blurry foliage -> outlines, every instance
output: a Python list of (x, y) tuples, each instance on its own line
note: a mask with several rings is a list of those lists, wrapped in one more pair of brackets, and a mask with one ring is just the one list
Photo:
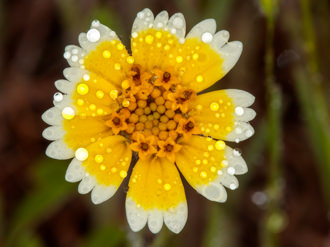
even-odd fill
[[(130, 29), (130, 23), (126, 20), (127, 14), (137, 10), (133, 6), (146, 5), (167, 7), (170, 14), (179, 11), (184, 12), (188, 28), (204, 18), (215, 18), (219, 27), (226, 26), (231, 27), (237, 33), (244, 32), (243, 27), (250, 27), (251, 36), (245, 37), (252, 47), (246, 47), (247, 53), (256, 57), (256, 61), (249, 58), (238, 64), (239, 68), (245, 68), (250, 71), (240, 74), (238, 69), (231, 73), (238, 73), (241, 80), (238, 85), (245, 87), (257, 96), (257, 120), (253, 124), (256, 128), (256, 135), (242, 147), (250, 172), (240, 178), (241, 189), (233, 193), (229, 192), (229, 198), (227, 204), (218, 204), (211, 202), (204, 202), (199, 205), (189, 205), (196, 212), (191, 214), (183, 232), (178, 236), (168, 231), (165, 226), (157, 236), (152, 236), (146, 231), (132, 233), (127, 227), (127, 223), (105, 218), (103, 222), (92, 223), (87, 234), (81, 234), (75, 239), (77, 246), (149, 246), (153, 247), (170, 246), (196, 246), (200, 243), (204, 247), (223, 246), (311, 246), (321, 246), (329, 231), (329, 224), (326, 218), (326, 211), (330, 204), (330, 142), (329, 85), (320, 64), (323, 60), (318, 49), (318, 34), (314, 23), (316, 18), (329, 22), (329, 16), (317, 16), (315, 9), (316, 4), (310, 0), (292, 1), (294, 6), (290, 5), (289, 1), (271, 0), (247, 1), (215, 0), (143, 1), (95, 1), (58, 0), (43, 2), (54, 6), (65, 40), (73, 40), (80, 31), (86, 31), (91, 20), (97, 19), (114, 29), (127, 45), (129, 37), (124, 36)], [(4, 189), (0, 195), (0, 246), (22, 246), (26, 247), (57, 246), (36, 230), (41, 224), (58, 211), (69, 201), (77, 186), (64, 182), (64, 175), (68, 163), (43, 158), (37, 162), (32, 162), (26, 175), (33, 184), (33, 188), (26, 190), (23, 196), (15, 199), (15, 208), (6, 209), (6, 195), (12, 191)], [(291, 138), (304, 142), (304, 130), (309, 134), (309, 143), (303, 144), (307, 151), (303, 154), (295, 153), (297, 162), (304, 161), (298, 156), (307, 155), (309, 159), (312, 148), (319, 170), (311, 182), (316, 183), (321, 178), (323, 194), (328, 204), (320, 197), (315, 204), (318, 208), (306, 208), (305, 211), (314, 210), (319, 211), (314, 218), (299, 209), (304, 198), (298, 196), (304, 192), (291, 190), (305, 188), (304, 183), (308, 183), (306, 177), (313, 176), (314, 162), (304, 170), (305, 175), (298, 175), (290, 180), (285, 174), (293, 175), (297, 171), (287, 156), (286, 144), (289, 134), (286, 129), (291, 122), (285, 116), (295, 117), (293, 112), (285, 113), (290, 108), (285, 104), (291, 100), (298, 106), (301, 115), (294, 119), (295, 133)], [(279, 49), (286, 49), (291, 46), (296, 48), (299, 56), (289, 62), (305, 59), (294, 65), (287, 79), (281, 81), (276, 62)], [(7, 18), (16, 13), (9, 13), (19, 1), (0, 1), (0, 31), (2, 31)], [(252, 205), (251, 196), (256, 190), (266, 194), (268, 201), (263, 205)], [(1, 75), (8, 70), (3, 61), (7, 58), (9, 66), (12, 56), (0, 56)], [(289, 199), (284, 197), (296, 192), (297, 202), (286, 207)], [(289, 40), (278, 40), (279, 29), (285, 30)], [(310, 222), (317, 224), (298, 230), (290, 228), (290, 224), (303, 225), (307, 227)], [(0, 35), (0, 53), (4, 50), (6, 37)], [(325, 0), (317, 1), (324, 9), (329, 10), (329, 5)], [(52, 76), (45, 74), (47, 87), (51, 87)], [(260, 85), (245, 84), (245, 79), (253, 82), (256, 77)], [(188, 203), (191, 196), (200, 202), (202, 197), (188, 194)], [(199, 214), (203, 215), (205, 222), (194, 220)], [(93, 206), (92, 217), (96, 217), (95, 211), (101, 209)], [(307, 242), (303, 237), (307, 230), (310, 237)], [(231, 82), (230, 74), (224, 80), (224, 84)], [(292, 88), (284, 82), (286, 80), (293, 82)], [(40, 153), (44, 151), (45, 143), (41, 143)], [(212, 89), (219, 89), (223, 85), (217, 84)], [(1, 87), (6, 84), (0, 79)], [(39, 119), (40, 111), (34, 117)], [(254, 40), (254, 33), (259, 36)], [(39, 94), (44, 95), (41, 88)], [(9, 29), (7, 35), (11, 38)], [(41, 109), (46, 110), (46, 104)], [(281, 18), (285, 20), (283, 25)], [(293, 89), (294, 95), (290, 94)]]

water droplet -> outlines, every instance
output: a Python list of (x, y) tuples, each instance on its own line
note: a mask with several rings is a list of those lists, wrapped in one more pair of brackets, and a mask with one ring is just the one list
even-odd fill
[(171, 185), (166, 183), (167, 184), (163, 184), (165, 185), (163, 186), (165, 191), (169, 191), (171, 189)]
[(89, 89), (87, 84), (82, 83), (77, 86), (77, 90), (78, 94), (82, 95), (86, 95), (88, 93)]
[(237, 188), (236, 184), (233, 183), (229, 185), (229, 187), (231, 190), (235, 190)]
[(96, 155), (94, 159), (95, 159), (95, 162), (100, 163), (102, 163), (104, 159), (102, 155)]
[(70, 52), (66, 51), (68, 52), (64, 52), (63, 56), (65, 59), (69, 59), (71, 56)]
[(96, 42), (99, 41), (100, 37), (100, 32), (96, 29), (92, 28), (94, 29), (90, 29), (87, 33), (87, 37), (88, 41), (92, 42)]
[(143, 19), (145, 15), (144, 14), (143, 12), (139, 12), (137, 15), (137, 16), (139, 19)]
[(235, 173), (235, 168), (231, 167), (230, 166), (227, 170), (227, 171), (229, 175), (234, 175)]
[(151, 35), (147, 35), (145, 38), (145, 42), (148, 44), (152, 44), (154, 39), (155, 38)]
[(111, 52), (108, 50), (104, 50), (102, 54), (104, 58), (110, 58), (111, 56)]
[(53, 98), (55, 102), (61, 102), (63, 99), (63, 94), (59, 92), (58, 92), (54, 94)]
[(125, 170), (121, 170), (120, 173), (120, 177), (125, 178), (127, 176), (127, 172)]
[(211, 111), (217, 111), (219, 108), (219, 104), (216, 102), (214, 102), (210, 104), (210, 107)]
[(197, 77), (196, 75), (196, 81), (200, 83), (201, 82), (203, 81), (203, 76), (202, 75), (198, 75)]
[(205, 32), (201, 35), (203, 36), (201, 37), (203, 42), (206, 43), (210, 43), (212, 41), (213, 37), (213, 35), (209, 32)]
[(88, 157), (88, 151), (84, 148), (78, 148), (75, 153), (75, 156), (77, 160), (81, 161), (85, 161)]
[(216, 149), (219, 150), (223, 150), (225, 148), (226, 144), (222, 141), (217, 141), (215, 144)]
[(73, 108), (69, 107), (65, 107), (62, 111), (62, 115), (64, 119), (70, 120), (74, 118), (75, 114), (75, 112)]
[(183, 60), (182, 56), (177, 56), (176, 59), (177, 64), (178, 63), (182, 63), (183, 61)]
[(205, 178), (207, 177), (207, 173), (204, 171), (203, 170), (200, 174), (200, 177)]
[(251, 137), (253, 135), (253, 131), (249, 129), (248, 130), (247, 129), (245, 133), (246, 137)]
[(241, 107), (236, 107), (235, 110), (236, 115), (238, 116), (242, 116), (244, 113), (244, 109)]

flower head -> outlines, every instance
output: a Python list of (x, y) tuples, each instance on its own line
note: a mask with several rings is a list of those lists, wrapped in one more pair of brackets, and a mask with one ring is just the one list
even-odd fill
[(220, 79), (235, 65), (242, 51), (242, 45), (239, 41), (228, 42), (229, 35), (227, 31), (216, 32), (215, 20), (211, 19), (200, 22), (185, 37), (185, 21), (183, 15), (179, 13), (174, 15), (169, 19), (166, 10), (160, 13), (154, 18), (149, 8), (139, 12), (133, 24), (130, 55), (113, 31), (97, 21), (93, 22), (88, 32), (79, 34), (80, 47), (72, 45), (66, 47), (64, 55), (71, 67), (64, 70), (65, 80), (59, 80), (54, 83), (61, 92), (54, 95), (54, 107), (45, 112), (42, 117), (45, 122), (51, 125), (42, 133), (45, 138), (53, 141), (45, 151), (48, 156), (58, 159), (68, 159), (73, 158), (66, 173), (66, 180), (70, 182), (81, 181), (77, 190), (83, 194), (92, 191), (92, 202), (98, 204), (112, 197), (126, 176), (131, 162), (132, 151), (136, 152), (139, 158), (130, 177), (126, 203), (127, 219), (132, 230), (137, 231), (141, 229), (148, 223), (149, 229), (154, 233), (159, 232), (164, 222), (169, 229), (176, 233), (181, 231), (187, 219), (187, 207), (184, 190), (178, 168), (190, 185), (209, 200), (220, 202), (225, 202), (227, 195), (224, 186), (234, 190), (239, 185), (234, 175), (246, 173), (247, 167), (239, 153), (226, 145), (222, 140), (239, 142), (253, 135), (254, 131), (248, 122), (255, 117), (255, 112), (248, 107), (253, 103), (254, 97), (248, 93), (240, 90), (221, 90), (198, 95), (196, 94), (207, 88)]

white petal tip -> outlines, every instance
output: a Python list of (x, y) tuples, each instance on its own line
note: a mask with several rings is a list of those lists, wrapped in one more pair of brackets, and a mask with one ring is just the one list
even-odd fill
[(177, 207), (169, 209), (168, 211), (164, 212), (164, 221), (168, 229), (177, 234), (182, 231), (183, 228), (187, 220), (188, 214), (188, 210), (186, 202), (181, 202)]
[(148, 216), (145, 210), (140, 206), (135, 203), (132, 198), (126, 198), (126, 204), (125, 202), (126, 208), (126, 214), (128, 223), (131, 229), (135, 232), (139, 231), (146, 225)]
[(117, 189), (116, 188), (115, 186), (108, 186), (100, 185), (96, 185), (93, 190), (91, 194), (91, 199), (94, 204), (100, 204), (111, 198), (115, 193)]
[(60, 139), (49, 144), (46, 150), (46, 155), (51, 158), (55, 159), (64, 160), (69, 159), (74, 157), (74, 152), (72, 149), (68, 148), (66, 144), (62, 141)]

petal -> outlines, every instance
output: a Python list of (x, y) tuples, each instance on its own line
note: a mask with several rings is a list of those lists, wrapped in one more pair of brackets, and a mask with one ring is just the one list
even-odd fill
[(219, 139), (238, 142), (246, 139), (252, 136), (254, 133), (252, 126), (247, 122), (253, 119), (256, 115), (253, 109), (245, 108), (253, 103), (254, 97), (249, 93), (239, 90), (221, 90), (199, 95), (196, 100), (190, 106), (196, 110), (192, 112), (192, 117), (195, 119), (196, 123), (201, 130), (204, 136), (210, 136), (214, 138)]
[(63, 138), (65, 134), (65, 132), (62, 127), (58, 126), (50, 126), (44, 130), (42, 134), (45, 139), (50, 140), (58, 140)]
[(46, 155), (51, 158), (56, 159), (62, 160), (69, 159), (73, 157), (74, 157), (74, 151), (72, 148), (68, 147), (68, 145), (61, 140), (57, 140), (49, 144), (46, 150)]
[(85, 169), (82, 165), (82, 162), (74, 158), (71, 162), (67, 169), (65, 176), (66, 181), (71, 182), (77, 182), (81, 180), (84, 177), (85, 173)]
[(110, 114), (113, 110), (117, 109), (118, 106), (115, 100), (110, 96), (110, 92), (114, 91), (118, 91), (116, 86), (98, 75), (79, 68), (68, 68), (63, 71), (65, 76), (70, 82), (73, 86), (74, 90), (73, 90), (70, 95), (64, 96), (62, 101), (56, 103), (56, 107), (62, 110), (66, 107), (73, 107), (75, 111), (75, 115), (86, 117), (84, 116), (102, 116)]
[(170, 163), (167, 159), (152, 158), (144, 160), (139, 160), (135, 166), (132, 173), (129, 184), (129, 188), (126, 201), (126, 213), (129, 224), (133, 231), (138, 231), (142, 229), (148, 221), (149, 229), (154, 233), (159, 232), (164, 221), (168, 228), (172, 231), (176, 233), (180, 232), (185, 224), (187, 217), (187, 208), (184, 190), (179, 174), (174, 164)]
[(72, 67), (85, 69), (98, 75), (102, 78), (119, 86), (126, 74), (130, 69), (131, 60), (127, 60), (129, 55), (126, 49), (117, 36), (114, 31), (94, 20), (91, 27), (87, 33), (81, 33), (79, 36), (79, 42), (82, 48), (72, 45), (67, 46), (65, 49), (64, 56)]
[(135, 21), (136, 27), (133, 27), (131, 44), (133, 56), (136, 63), (150, 70), (157, 66), (163, 70), (173, 68), (179, 80), (184, 84), (198, 92), (208, 87), (224, 76), (234, 65), (237, 61), (242, 51), (242, 44), (236, 41), (228, 43), (229, 33), (226, 31), (221, 31), (215, 34), (216, 28), (216, 22), (212, 19), (205, 20), (195, 26), (184, 40), (185, 26), (184, 16), (180, 13), (175, 14), (167, 21), (168, 17), (167, 12), (161, 12), (156, 18), (153, 24), (147, 22), (142, 18), (149, 18), (145, 13), (141, 19), (141, 11)]
[(61, 125), (63, 118), (61, 114), (61, 111), (55, 107), (53, 107), (44, 112), (42, 116), (42, 120), (46, 123), (50, 125)]
[(242, 174), (248, 170), (244, 161), (240, 156), (238, 152), (233, 150), (227, 146), (221, 141), (216, 141), (210, 138), (194, 136), (191, 139), (182, 143), (182, 148), (176, 156), (176, 162), (179, 169), (190, 185), (209, 200), (220, 202), (226, 201), (227, 195), (223, 186), (227, 187), (231, 189), (236, 189), (238, 186), (238, 180), (232, 175), (236, 174)]
[(120, 136), (108, 136), (86, 147), (82, 146), (76, 150), (75, 154), (76, 158), (72, 162), (69, 167), (65, 178), (71, 182), (82, 180), (79, 185), (78, 189), (79, 193), (85, 194), (92, 191), (91, 199), (94, 204), (99, 204), (112, 197), (126, 176), (131, 160), (132, 153), (128, 146), (124, 137)]

